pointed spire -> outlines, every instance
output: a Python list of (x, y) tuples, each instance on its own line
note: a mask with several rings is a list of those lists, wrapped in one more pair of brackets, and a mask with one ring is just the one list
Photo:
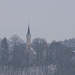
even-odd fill
[(30, 28), (28, 23), (28, 28), (27, 35), (30, 35)]

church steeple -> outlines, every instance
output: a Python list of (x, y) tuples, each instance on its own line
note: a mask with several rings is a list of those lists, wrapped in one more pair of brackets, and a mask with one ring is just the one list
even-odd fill
[(28, 28), (27, 35), (30, 35), (30, 28), (28, 24)]
[(28, 23), (28, 28), (26, 38), (26, 49), (27, 51), (31, 50), (31, 37), (29, 24)]

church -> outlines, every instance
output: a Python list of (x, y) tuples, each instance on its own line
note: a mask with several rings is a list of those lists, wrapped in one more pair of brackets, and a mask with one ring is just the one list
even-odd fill
[(28, 24), (28, 29), (26, 37), (26, 50), (28, 53), (31, 49), (31, 39), (30, 28)]
[(28, 24), (28, 28), (26, 36), (26, 52), (32, 52), (33, 54), (37, 54), (36, 53), (31, 46), (31, 35), (30, 30), (30, 26)]
[(30, 30), (30, 26), (28, 24), (28, 28), (26, 36), (26, 47), (25, 54), (26, 58), (25, 56), (26, 60), (25, 58), (27, 65), (28, 63), (28, 67), (30, 64), (34, 64), (34, 60), (36, 60), (36, 56), (37, 54), (36, 53), (31, 46), (31, 35)]

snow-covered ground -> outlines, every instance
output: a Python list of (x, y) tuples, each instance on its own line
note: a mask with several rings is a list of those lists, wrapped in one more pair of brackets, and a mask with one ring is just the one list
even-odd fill
[[(23, 70), (22, 75), (54, 75), (54, 74), (56, 70), (56, 66), (54, 65), (51, 65), (47, 66), (35, 67), (26, 68)], [(21, 74), (17, 74), (20, 75), (21, 75)], [(15, 73), (15, 75), (16, 75), (16, 74)]]
[[(22, 74), (20, 69), (19, 70), (16, 70), (17, 71), (11, 69), (10, 72), (8, 72), (9, 74), (5, 74), (4, 70), (3, 72), (0, 72), (0, 75), (54, 75), (55, 72), (56, 72), (56, 66), (55, 65), (49, 65), (49, 66), (41, 66), (41, 67), (30, 67), (30, 68), (25, 68), (23, 69)], [(3, 73), (4, 72), (4, 73)]]

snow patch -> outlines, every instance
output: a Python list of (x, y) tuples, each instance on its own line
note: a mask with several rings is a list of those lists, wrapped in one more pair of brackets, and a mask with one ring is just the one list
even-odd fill
[(36, 56), (36, 53), (33, 49), (32, 47), (31, 50)]

